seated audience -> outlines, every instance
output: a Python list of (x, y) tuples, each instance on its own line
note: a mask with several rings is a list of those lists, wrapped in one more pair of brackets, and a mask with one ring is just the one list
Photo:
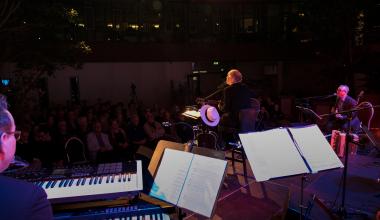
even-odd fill
[(89, 159), (94, 162), (107, 162), (112, 161), (112, 152), (113, 148), (111, 144), (110, 143), (109, 138), (107, 134), (102, 132), (102, 126), (100, 121), (95, 121), (93, 131), (88, 134), (87, 137), (87, 146), (89, 154)]
[(132, 149), (134, 153), (140, 145), (144, 145), (147, 144), (147, 141), (144, 129), (143, 128), (140, 123), (140, 120), (138, 114), (132, 114), (130, 120), (130, 122), (127, 127), (127, 135), (129, 142), (131, 145), (131, 149)]
[(155, 122), (154, 115), (149, 111), (147, 111), (145, 115), (146, 119), (146, 121), (144, 125), (144, 130), (147, 136), (148, 140), (148, 147), (152, 148), (153, 149), (155, 148), (159, 140), (160, 140), (164, 137), (165, 131), (161, 125), (161, 124), (156, 121)]
[(111, 122), (111, 126), (109, 136), (110, 142), (111, 144), (114, 148), (115, 156), (116, 156), (118, 160), (129, 160), (133, 158), (133, 152), (130, 151), (129, 145), (127, 141), (127, 137), (125, 131), (121, 128), (119, 126), (117, 119), (113, 119)]

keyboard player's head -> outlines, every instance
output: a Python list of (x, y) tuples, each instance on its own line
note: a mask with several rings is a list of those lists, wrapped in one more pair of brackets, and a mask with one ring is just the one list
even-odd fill
[(20, 135), (20, 131), (16, 131), (16, 128), (13, 116), (8, 110), (8, 104), (5, 96), (0, 94), (0, 173), (7, 169), (10, 163), (14, 158), (16, 147), (16, 142)]
[[(52, 219), (52, 210), (46, 194), (43, 188), (34, 184), (0, 175), (0, 219)], [(0, 172), (3, 172), (9, 165), (14, 158), (16, 147), (16, 141), (20, 136), (20, 132), (16, 131), (16, 127), (14, 119), (12, 115), (8, 110), (8, 106), (6, 97), (0, 94)]]

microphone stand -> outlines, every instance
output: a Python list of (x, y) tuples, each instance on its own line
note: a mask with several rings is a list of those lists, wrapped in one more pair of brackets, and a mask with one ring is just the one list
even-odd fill
[[(335, 92), (334, 94), (319, 96), (313, 96), (301, 98), (296, 99), (296, 103), (297, 105), (296, 107), (301, 109), (302, 110), (301, 108), (305, 108), (311, 110), (310, 107), (311, 107), (310, 102), (314, 100), (322, 100), (330, 98), (336, 96)], [(304, 123), (304, 119), (307, 123), (307, 117), (305, 120), (305, 115), (304, 115), (300, 112), (299, 116), (298, 116), (301, 123)]]
[(204, 98), (204, 100), (206, 100), (214, 96), (224, 90), (224, 87), (220, 88), (215, 91), (209, 95)]
[[(342, 196), (341, 205), (338, 210), (338, 213), (339, 217), (343, 219), (347, 217), (347, 211), (345, 205), (346, 196), (347, 178), (348, 169), (349, 151), (349, 143), (351, 140), (351, 127), (352, 115), (347, 116), (348, 122), (348, 130), (346, 135), (345, 152), (345, 158), (343, 172), (343, 181)], [(320, 117), (324, 117), (339, 114), (357, 112), (361, 110), (366, 109), (378, 107), (380, 107), (380, 105), (375, 105), (377, 106), (363, 107), (359, 108), (355, 108), (348, 110), (338, 112), (334, 113), (320, 115)]]
[(325, 99), (330, 98), (336, 96), (336, 94), (329, 94), (331, 95), (317, 96), (313, 96), (309, 97), (301, 98), (301, 100), (305, 100), (320, 99)]

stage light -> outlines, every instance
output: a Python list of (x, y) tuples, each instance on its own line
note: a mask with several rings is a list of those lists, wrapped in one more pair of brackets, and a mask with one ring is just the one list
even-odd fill
[(10, 82), (10, 80), (8, 79), (3, 79), (2, 78), (1, 83), (3, 86), (8, 86)]

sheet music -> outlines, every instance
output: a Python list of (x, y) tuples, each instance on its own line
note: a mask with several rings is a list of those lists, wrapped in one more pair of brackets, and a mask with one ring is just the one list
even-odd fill
[(199, 155), (194, 155), (190, 169), (181, 195), (177, 206), (183, 207), (187, 209), (200, 214), (207, 217), (211, 217), (212, 213), (222, 180), (224, 176), (227, 164), (227, 161), (222, 160), (203, 156)]
[(201, 116), (199, 111), (191, 110), (187, 110), (189, 111), (185, 111), (184, 113), (181, 113), (185, 116), (190, 117), (196, 119), (200, 118)]
[(154, 182), (149, 195), (202, 215), (207, 217), (211, 217), (219, 190), (224, 176), (227, 165), (227, 161), (194, 154), (187, 152), (170, 149), (166, 148), (164, 152), (161, 162), (155, 177)]
[(173, 204), (177, 204), (188, 172), (189, 166), (191, 163), (193, 156), (192, 154), (181, 151), (169, 149), (165, 149), (162, 159), (149, 195), (168, 202)]
[(310, 126), (299, 128), (288, 128), (293, 135), (293, 137), (298, 144), (301, 152), (304, 156), (310, 167), (313, 173), (323, 170), (337, 168), (342, 168), (343, 165), (320, 130), (317, 125)]
[(239, 134), (241, 141), (254, 175), (257, 181), (263, 181), (278, 177), (300, 174), (309, 172), (307, 168), (288, 133), (286, 129), (280, 128), (260, 132), (256, 132), (244, 134)]

